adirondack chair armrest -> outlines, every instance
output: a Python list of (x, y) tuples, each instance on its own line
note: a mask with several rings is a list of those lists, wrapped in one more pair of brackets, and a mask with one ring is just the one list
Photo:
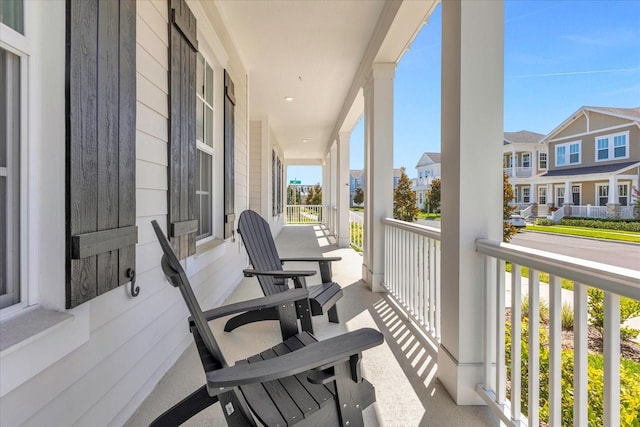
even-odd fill
[(338, 261), (342, 260), (342, 257), (286, 257), (284, 258), (280, 258), (280, 260), (283, 264), (286, 262), (331, 262)]
[(250, 269), (244, 269), (243, 272), (245, 277), (262, 276), (270, 276), (282, 278), (291, 278), (311, 276), (315, 275), (317, 271), (311, 270), (285, 270), (265, 271)]
[(280, 258), (281, 263), (283, 264), (286, 262), (318, 262), (319, 265), (322, 283), (327, 283), (332, 281), (332, 271), (331, 262), (339, 261), (343, 258), (340, 257), (297, 257), (293, 258), (289, 257), (287, 258)]
[(232, 367), (220, 369), (206, 373), (209, 387), (231, 387), (264, 382), (298, 374), (317, 368), (325, 369), (350, 359), (351, 356), (357, 355), (363, 351), (383, 343), (384, 339), (380, 332), (370, 328), (365, 328), (325, 340), (309, 344), (298, 350), (273, 358), (253, 363), (236, 365)]
[[(227, 305), (206, 311), (203, 313), (206, 320), (209, 321), (232, 314), (243, 312), (259, 310), (274, 307), (286, 303), (303, 300), (308, 298), (308, 293), (307, 289), (299, 289), (297, 288), (264, 297), (249, 300)], [(189, 321), (193, 321), (190, 316)]]

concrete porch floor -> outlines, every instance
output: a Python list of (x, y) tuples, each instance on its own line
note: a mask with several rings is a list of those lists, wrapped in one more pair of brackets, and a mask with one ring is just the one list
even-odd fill
[[(437, 349), (410, 324), (386, 295), (371, 292), (361, 280), (361, 255), (349, 248), (339, 249), (323, 227), (317, 225), (285, 226), (276, 242), (281, 256), (310, 256), (314, 255), (341, 256), (343, 261), (333, 264), (333, 279), (344, 287), (344, 297), (338, 302), (339, 324), (328, 323), (327, 316), (317, 316), (313, 319), (316, 338), (320, 340), (363, 327), (371, 327), (379, 330), (386, 336), (384, 344), (363, 353), (362, 374), (375, 386), (377, 401), (364, 411), (365, 426), (497, 426), (501, 424), (486, 406), (457, 406), (437, 378)], [(147, 425), (165, 410), (202, 385), (206, 381), (193, 343), (178, 360), (125, 425), (130, 427)], [(241, 327), (231, 333), (223, 332), (226, 317), (209, 323), (229, 363), (250, 356), (274, 345), (281, 341), (278, 325), (275, 321), (267, 321)], [(226, 426), (218, 403), (187, 421), (186, 426)], [(260, 288), (255, 278), (245, 278), (226, 302), (231, 303), (261, 296)], [(285, 267), (291, 269), (317, 269), (317, 265), (296, 263)], [(320, 280), (317, 275), (308, 279), (310, 285)]]

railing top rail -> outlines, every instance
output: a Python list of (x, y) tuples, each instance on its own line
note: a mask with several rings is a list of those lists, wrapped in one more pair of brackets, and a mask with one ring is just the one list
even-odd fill
[(387, 225), (407, 231), (415, 233), (419, 235), (431, 238), (438, 240), (441, 240), (441, 230), (437, 228), (424, 225), (411, 223), (390, 218), (383, 218), (382, 221), (383, 224)]
[(527, 248), (512, 244), (494, 241), (487, 239), (477, 239), (476, 244), (476, 250), (481, 253), (540, 271), (546, 272), (552, 275), (590, 286), (595, 287), (627, 297), (640, 300), (640, 271), (610, 265), (540, 250)]

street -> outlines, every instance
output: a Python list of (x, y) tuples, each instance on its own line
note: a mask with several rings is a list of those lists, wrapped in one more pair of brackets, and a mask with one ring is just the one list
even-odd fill
[[(582, 238), (555, 234), (526, 231), (521, 231), (514, 236), (510, 243), (527, 247), (585, 259), (612, 265), (636, 270), (640, 270), (640, 244)], [(440, 228), (440, 221), (416, 220), (420, 224)]]

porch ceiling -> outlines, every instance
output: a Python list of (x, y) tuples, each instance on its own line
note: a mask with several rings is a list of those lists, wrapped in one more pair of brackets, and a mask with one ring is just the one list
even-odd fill
[[(361, 87), (373, 61), (397, 62), (437, 3), (433, 0), (401, 2), (388, 2), (368, 0), (319, 1), (283, 1), (238, 0), (215, 2), (249, 74), (250, 118), (268, 117), (270, 125), (287, 161), (305, 163), (321, 160), (325, 156), (330, 144), (340, 130), (351, 130), (362, 113)], [(286, 101), (284, 97), (294, 97), (293, 101)]]

